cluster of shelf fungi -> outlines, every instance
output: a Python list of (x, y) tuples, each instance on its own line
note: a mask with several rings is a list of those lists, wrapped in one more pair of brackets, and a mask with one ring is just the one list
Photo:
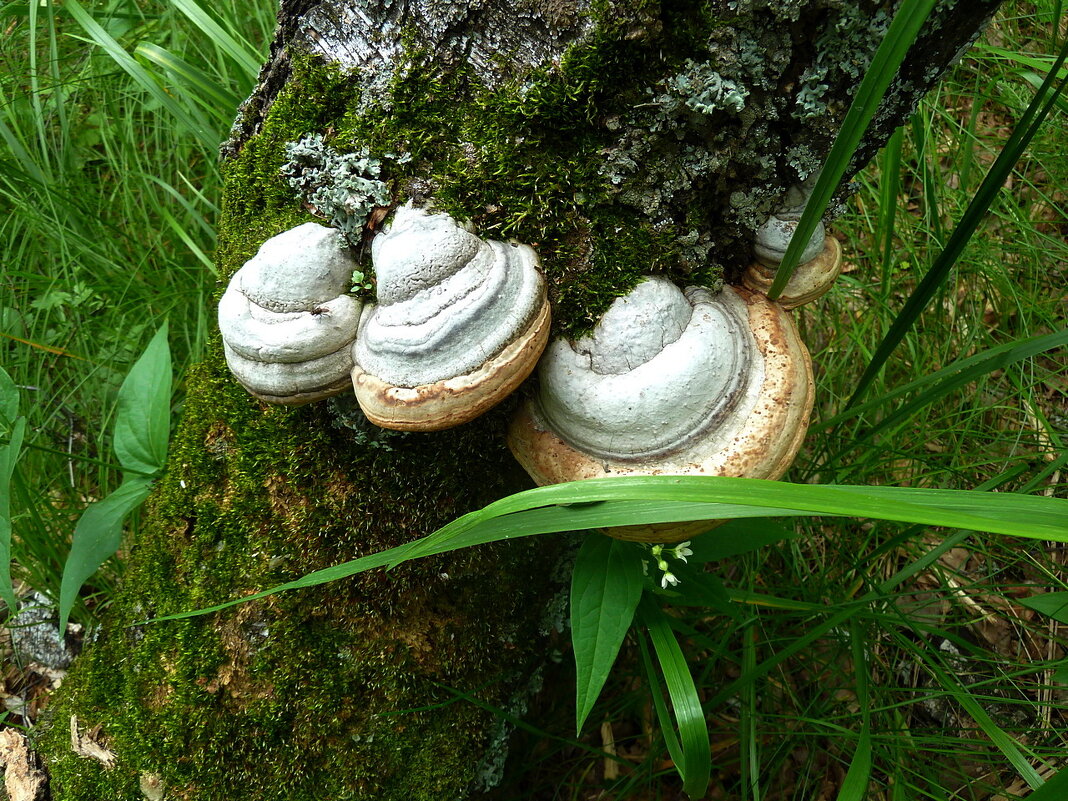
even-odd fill
[[(746, 271), (742, 287), (724, 286), (718, 293), (699, 287), (681, 288), (661, 277), (648, 277), (613, 303), (587, 337), (549, 341), (551, 312), (536, 252), (528, 246), (482, 239), (448, 215), (404, 205), (370, 244), (376, 279), (376, 303), (363, 303), (348, 292), (356, 263), (341, 232), (310, 221), (271, 238), (234, 275), (219, 305), (219, 321), (229, 368), (249, 393), (268, 403), (299, 405), (353, 389), (363, 413), (377, 426), (402, 431), (435, 431), (466, 423), (500, 402), (537, 369), (538, 387), (512, 420), (507, 441), (512, 453), (539, 486), (613, 475), (709, 475), (777, 479), (789, 467), (806, 433), (813, 398), (811, 359), (787, 310), (824, 294), (842, 265), (839, 243), (820, 227), (807, 246), (801, 263), (778, 302), (764, 295), (792, 235), (805, 198), (796, 196), (753, 235), (756, 260)], [(678, 542), (709, 528), (707, 522), (623, 526), (605, 530), (614, 537), (652, 542)]]

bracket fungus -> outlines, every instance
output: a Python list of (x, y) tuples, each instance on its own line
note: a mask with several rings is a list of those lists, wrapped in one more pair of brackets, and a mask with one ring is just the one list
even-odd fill
[(398, 209), (391, 226), (372, 240), (372, 256), (377, 283), (377, 305), (366, 309), (353, 350), (352, 382), (359, 404), (370, 421), (387, 429), (430, 431), (453, 427), (477, 417), (511, 393), (532, 371), (548, 340), (550, 311), (536, 253), (529, 246), (482, 239), (462, 227), (448, 214), (426, 212), (408, 205)]
[(218, 316), (228, 366), (239, 382), (255, 397), (271, 403), (296, 405), (324, 398), (346, 390), (352, 365), (351, 350), (363, 304), (345, 293), (356, 265), (340, 232), (310, 221), (267, 240), (255, 255), (234, 274), (220, 302)]
[[(787, 206), (774, 213), (755, 233), (753, 245), (756, 261), (749, 266), (743, 276), (743, 283), (752, 290), (765, 293), (770, 289), (779, 266), (795, 232), (807, 199), (807, 191), (800, 187), (794, 187), (791, 191)], [(827, 234), (821, 221), (801, 254), (798, 265), (777, 301), (788, 310), (816, 299), (827, 292), (840, 273), (842, 260), (840, 243), (833, 237)]]
[[(813, 394), (810, 357), (785, 309), (760, 294), (727, 286), (717, 294), (694, 286), (683, 291), (663, 278), (648, 278), (626, 296), (615, 301), (590, 335), (572, 343), (559, 338), (549, 346), (539, 368), (540, 392), (522, 408), (509, 430), (509, 448), (538, 485), (609, 476), (638, 475), (710, 475), (775, 479), (783, 474), (794, 458), (807, 429)], [(709, 522), (681, 524), (637, 525), (608, 528), (605, 532), (618, 538), (658, 542), (681, 541), (709, 528)]]

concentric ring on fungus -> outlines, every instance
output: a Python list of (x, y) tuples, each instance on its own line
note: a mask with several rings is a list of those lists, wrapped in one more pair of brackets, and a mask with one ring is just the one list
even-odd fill
[(250, 394), (268, 403), (297, 405), (335, 395), (345, 390), (352, 365), (351, 346), (355, 337), (363, 304), (346, 294), (355, 263), (340, 232), (309, 221), (265, 241), (256, 254), (233, 275), (218, 307), (218, 319), (226, 360), (231, 372)]
[[(727, 287), (717, 294), (691, 286), (685, 293), (661, 278), (643, 281), (628, 297), (617, 299), (590, 336), (571, 344), (560, 339), (551, 344), (539, 368), (539, 394), (523, 406), (509, 430), (508, 447), (539, 486), (609, 476), (644, 475), (707, 475), (776, 479), (789, 467), (805, 435), (813, 399), (812, 362), (788, 313), (778, 304), (748, 289)], [(680, 542), (708, 529), (712, 520), (686, 523), (642, 524), (604, 529), (615, 538), (653, 542)], [(688, 315), (680, 314), (680, 298), (691, 308)]]
[(360, 405), (368, 419), (383, 428), (430, 431), (452, 427), (474, 419), (505, 398), (532, 372), (549, 338), (550, 310), (536, 252), (528, 246), (481, 239), (463, 228), (447, 214), (432, 214), (409, 205), (399, 209), (390, 227), (372, 241), (372, 254), (378, 286), (378, 304), (366, 310), (353, 351), (352, 383)]

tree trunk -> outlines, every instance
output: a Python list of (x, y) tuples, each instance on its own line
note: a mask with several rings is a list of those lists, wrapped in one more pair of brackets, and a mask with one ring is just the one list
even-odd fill
[[(101, 631), (76, 663), (52, 706), (51, 728), (42, 742), (56, 800), (161, 798), (198, 800), (461, 799), (492, 784), (503, 765), (505, 726), (498, 717), (456, 693), (519, 715), (537, 685), (550, 631), (560, 624), (567, 547), (548, 537), (471, 550), (264, 599), (189, 620), (142, 624), (150, 618), (218, 603), (424, 535), (461, 514), (529, 484), (502, 444), (514, 398), (470, 424), (439, 433), (399, 434), (374, 430), (347, 398), (294, 408), (265, 406), (231, 380), (218, 346), (189, 379), (180, 429), (142, 532), (128, 550), (126, 579)], [(644, 274), (664, 274), (680, 283), (713, 285), (748, 264), (752, 232), (796, 185), (816, 172), (896, 4), (834, 0), (645, 1), (559, 0), (439, 2), (432, 0), (294, 0), (283, 3), (271, 55), (224, 148), (225, 196), (219, 235), (218, 267), (229, 276), (269, 237), (311, 218), (309, 209), (284, 180), (285, 145), (317, 133), (338, 153), (363, 152), (380, 161), (396, 205), (413, 199), (471, 221), (481, 236), (522, 241), (537, 248), (548, 281), (556, 334), (580, 333)], [(997, 1), (943, 2), (893, 87), (854, 164), (859, 170), (993, 12)], [(81, 732), (114, 754), (114, 766), (71, 749), (72, 715)]]

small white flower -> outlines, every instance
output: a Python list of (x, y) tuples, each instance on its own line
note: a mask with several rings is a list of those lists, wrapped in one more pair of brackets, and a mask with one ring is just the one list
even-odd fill
[(690, 545), (690, 541), (684, 541), (673, 548), (672, 551), (674, 557), (686, 562), (688, 556), (693, 554), (693, 552), (688, 546)]
[(662, 588), (667, 589), (668, 585), (674, 586), (679, 583), (679, 579), (669, 571), (665, 570), (661, 580)]

